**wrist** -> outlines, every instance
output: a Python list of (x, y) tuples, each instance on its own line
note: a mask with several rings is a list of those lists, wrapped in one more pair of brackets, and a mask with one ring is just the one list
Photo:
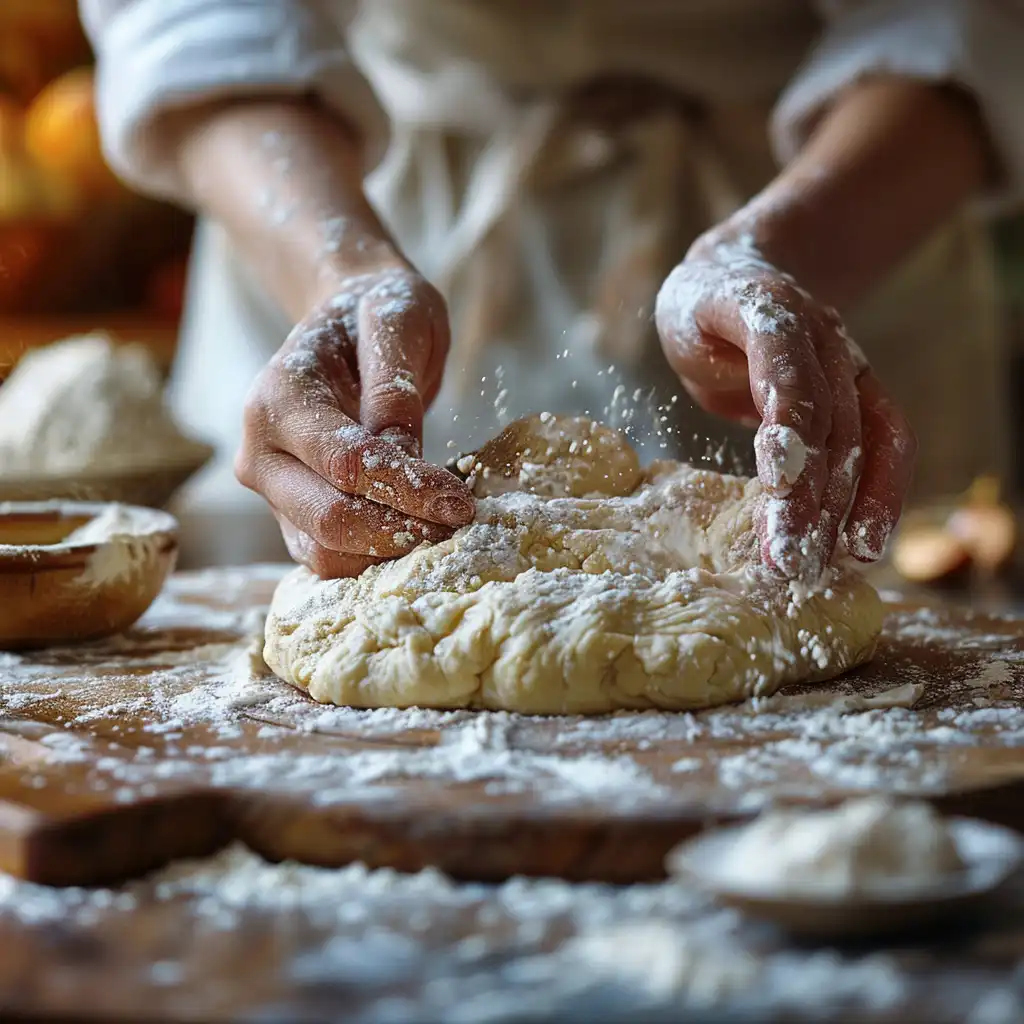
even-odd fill
[(416, 271), (390, 240), (376, 236), (367, 236), (352, 254), (332, 253), (321, 261), (312, 299), (313, 306), (332, 303), (340, 296), (351, 292), (356, 281), (369, 281), (374, 278), (381, 279), (390, 275), (406, 277)]

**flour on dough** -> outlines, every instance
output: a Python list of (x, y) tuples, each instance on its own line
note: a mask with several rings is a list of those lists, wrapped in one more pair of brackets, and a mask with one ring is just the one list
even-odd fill
[[(533, 459), (522, 489), (478, 498), (476, 520), (443, 543), (424, 545), (400, 559), (368, 568), (359, 578), (323, 581), (301, 567), (284, 578), (274, 596), (266, 628), (265, 660), (273, 671), (321, 702), (362, 707), (394, 706), (477, 707), (541, 714), (600, 713), (622, 708), (697, 709), (772, 693), (786, 683), (828, 680), (870, 658), (881, 627), (882, 605), (874, 590), (855, 572), (833, 567), (820, 588), (795, 600), (790, 587), (761, 568), (751, 520), (762, 492), (759, 483), (665, 460), (649, 466), (632, 492), (556, 498), (565, 469), (557, 460)], [(601, 458), (608, 465), (626, 465), (627, 441), (617, 434), (618, 459), (602, 433)], [(547, 420), (536, 431), (538, 446), (552, 428)], [(601, 473), (581, 477), (600, 486)], [(620, 472), (606, 489), (619, 490)]]

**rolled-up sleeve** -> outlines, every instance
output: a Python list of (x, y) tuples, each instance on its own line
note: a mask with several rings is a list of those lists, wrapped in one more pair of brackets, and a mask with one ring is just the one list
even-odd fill
[(1020, 206), (1024, 198), (1024, 0), (824, 0), (819, 4), (828, 23), (823, 36), (780, 100), (773, 115), (773, 139), (778, 157), (786, 162), (800, 149), (818, 118), (839, 92), (860, 78), (880, 73), (959, 85), (973, 96), (983, 117), (1000, 164), (1000, 177), (985, 200), (989, 207)]
[(228, 98), (312, 93), (351, 121), (366, 139), (371, 163), (380, 155), (387, 134), (386, 120), (371, 88), (349, 56), (345, 45), (346, 25), (358, 4), (317, 0), (80, 0), (81, 17), (97, 54), (97, 105), (106, 156), (118, 174), (146, 193), (176, 199), (182, 198), (173, 160), (162, 151), (152, 125), (164, 113), (203, 102)]

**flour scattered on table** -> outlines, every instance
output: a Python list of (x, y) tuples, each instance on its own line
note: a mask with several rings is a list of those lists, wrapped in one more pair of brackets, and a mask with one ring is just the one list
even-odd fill
[[(344, 989), (347, 1007), (356, 1000), (369, 1002), (366, 1020), (444, 1019), (453, 1021), (602, 1020), (611, 1012), (664, 1011), (674, 1020), (682, 1009), (734, 1008), (738, 1010), (814, 1015), (829, 1007), (896, 1007), (909, 991), (894, 962), (883, 956), (851, 956), (759, 950), (736, 913), (716, 908), (701, 895), (674, 882), (620, 887), (517, 877), (499, 885), (457, 884), (432, 868), (412, 875), (354, 865), (331, 870), (292, 863), (270, 864), (237, 844), (206, 860), (179, 862), (121, 889), (45, 888), (0, 875), (0, 918), (88, 937), (109, 918), (122, 918), (158, 903), (188, 907), (193, 944), (266, 928), (295, 938), (274, 945), (285, 952), (278, 966), (281, 984), (296, 992)], [(124, 967), (125, 983), (197, 987), (186, 961), (175, 961), (161, 945), (159, 959), (146, 965), (143, 979), (132, 979), (132, 966)], [(390, 996), (391, 1016), (375, 1001), (381, 991), (402, 991), (402, 1001)]]

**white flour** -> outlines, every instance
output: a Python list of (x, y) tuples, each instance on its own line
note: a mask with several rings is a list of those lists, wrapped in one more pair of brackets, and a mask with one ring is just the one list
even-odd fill
[[(208, 859), (178, 863), (121, 889), (47, 889), (0, 875), (0, 920), (80, 936), (87, 943), (102, 932), (98, 922), (127, 922), (141, 908), (184, 909), (188, 914), (187, 946), (221, 951), (243, 933), (272, 942), (278, 956), (263, 966), (296, 996), (328, 993), (345, 1004), (348, 1019), (371, 1022), (438, 1020), (457, 1022), (679, 1020), (685, 1012), (735, 1011), (747, 1020), (842, 1019), (843, 1013), (892, 1019), (915, 991), (914, 975), (894, 955), (777, 950), (735, 912), (718, 908), (678, 883), (627, 886), (573, 885), (553, 880), (514, 878), (501, 885), (457, 884), (433, 869), (410, 875), (356, 865), (332, 870), (289, 863), (270, 864), (238, 845)], [(181, 944), (140, 935), (138, 945), (157, 954), (142, 966), (119, 965), (122, 984), (142, 990), (181, 988), (196, 1003), (223, 998), (232, 982), (198, 973)], [(1010, 1004), (1010, 990), (997, 1006), (985, 977), (942, 996), (955, 1016), (929, 1019), (961, 1019), (977, 1005), (977, 1024), (1009, 1024), (1014, 1018), (994, 1013)], [(255, 1019), (294, 1020), (284, 1007)]]
[(836, 808), (821, 810), (782, 808), (767, 813), (742, 830), (714, 870), (717, 878), (732, 888), (749, 892), (840, 897), (889, 891), (933, 888), (964, 867), (948, 825), (926, 803), (909, 801), (898, 803), (882, 796), (844, 802)]
[[(68, 552), (76, 546), (96, 546), (96, 550), (89, 554), (85, 568), (76, 582), (85, 587), (95, 587), (130, 578), (145, 565), (158, 557), (161, 549), (176, 537), (177, 523), (169, 514), (154, 509), (110, 503), (73, 503), (53, 501), (49, 502), (17, 503), (19, 512), (57, 512), (70, 519), (86, 516), (91, 517), (83, 525), (72, 531), (62, 541), (47, 545), (0, 545), (0, 554), (20, 553), (43, 559), (49, 554)], [(10, 506), (3, 502), (0, 506), (0, 513)]]
[[(723, 806), (755, 808), (782, 794), (819, 792), (822, 785), (917, 791), (943, 784), (947, 750), (972, 746), (983, 728), (993, 748), (1024, 748), (1024, 666), (1006, 634), (968, 632), (930, 611), (894, 616), (887, 630), (926, 651), (939, 642), (964, 652), (948, 708), (931, 708), (930, 671), (910, 662), (894, 671), (889, 690), (841, 681), (830, 691), (785, 694), (699, 714), (623, 713), (588, 719), (568, 717), (539, 721), (514, 714), (324, 708), (268, 675), (259, 655), (261, 608), (283, 568), (213, 570), (174, 578), (136, 631), (69, 651), (0, 655), (0, 744), (30, 784), (50, 785), (67, 761), (88, 765), (90, 784), (126, 801), (176, 786), (185, 775), (250, 789), (315, 793), (324, 806), (391, 799), (406, 786), (480, 779), (506, 798), (594, 806), (609, 814), (687, 798), (699, 777)], [(408, 875), (356, 865), (335, 870), (267, 862), (236, 845), (209, 859), (180, 863), (122, 889), (47, 889), (0, 876), (0, 920), (66, 931), (90, 943), (110, 916), (120, 919), (155, 903), (188, 906), (188, 946), (217, 949), (255, 928), (283, 954), (283, 982), (297, 992), (326, 992), (367, 1008), (357, 1021), (482, 1021), (642, 1019), (679, 1019), (683, 1012), (726, 1008), (748, 1011), (752, 1019), (808, 1019), (852, 1009), (897, 1016), (918, 984), (894, 956), (773, 951), (740, 917), (676, 883), (619, 887), (516, 878), (498, 886), (456, 884), (434, 870)], [(179, 988), (198, 1004), (219, 998), (176, 947), (153, 940), (151, 961), (122, 975), (139, 990)], [(977, 1024), (1007, 1024), (1012, 992), (997, 1006), (990, 974), (936, 996), (949, 1019), (966, 1019), (977, 1003)], [(996, 660), (1016, 676), (983, 710), (970, 703), (978, 677)], [(140, 712), (150, 724), (143, 733), (121, 739), (122, 723)], [(57, 728), (33, 722), (33, 709), (46, 705)], [(298, 731), (305, 737), (301, 756), (287, 741)]]
[(180, 432), (163, 404), (161, 375), (155, 361), (142, 346), (118, 346), (99, 334), (71, 339), (26, 353), (0, 390), (0, 476), (16, 477), (119, 471), (185, 463), (205, 450)]
[[(950, 770), (949, 750), (974, 746), (982, 729), (996, 748), (1024, 747), (1023, 659), (1007, 646), (1007, 637), (957, 630), (929, 611), (891, 617), (889, 630), (927, 649), (931, 633), (965, 654), (950, 708), (929, 708), (929, 672), (910, 663), (898, 669), (890, 688), (853, 689), (843, 680), (831, 690), (784, 694), (697, 714), (625, 712), (588, 719), (570, 716), (539, 720), (517, 714), (324, 707), (266, 673), (259, 655), (260, 608), (231, 611), (229, 603), (257, 588), (266, 600), (282, 568), (224, 570), (175, 578), (132, 634), (68, 651), (0, 658), (0, 713), (7, 733), (42, 729), (30, 721), (33, 707), (56, 703), (62, 727), (38, 738), (55, 761), (88, 761), (91, 787), (133, 798), (186, 777), (226, 786), (310, 794), (323, 806), (395, 799), (420, 779), (445, 784), (482, 782), (489, 792), (553, 804), (591, 803), (610, 812), (687, 801), (697, 785), (723, 806), (753, 811), (779, 797), (818, 794), (823, 784), (849, 792), (929, 793), (945, 786)], [(91, 730), (116, 737), (127, 712), (143, 716), (146, 732), (120, 751), (88, 737)], [(995, 661), (1009, 665), (1018, 681), (987, 689), (989, 704), (975, 706), (976, 677)], [(32, 767), (28, 775), (45, 785), (45, 774)], [(308, 737), (296, 750), (295, 733)]]

